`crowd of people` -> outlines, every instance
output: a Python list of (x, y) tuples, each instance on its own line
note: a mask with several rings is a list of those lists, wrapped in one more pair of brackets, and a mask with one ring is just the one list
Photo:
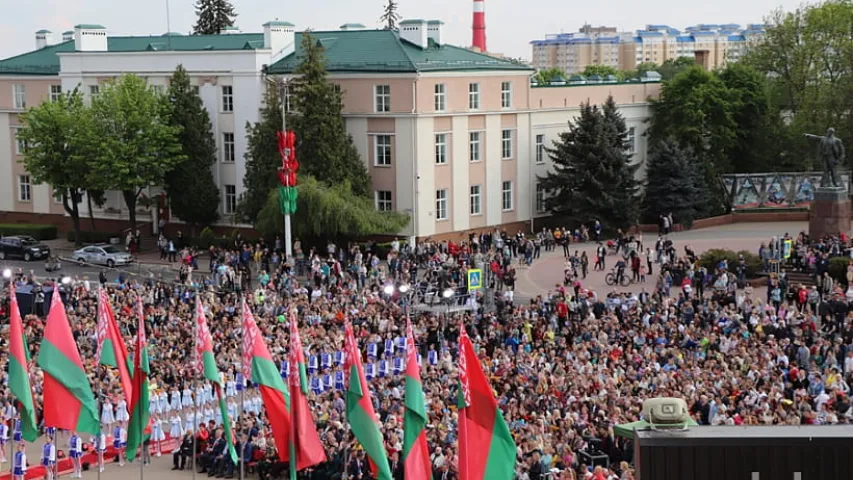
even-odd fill
[[(396, 239), (385, 254), (375, 245), (309, 249), (291, 264), (282, 256), (280, 244), (242, 241), (210, 248), (207, 274), (193, 276), (193, 270), (204, 269), (198, 254), (187, 260), (189, 274), (172, 283), (152, 278), (127, 278), (104, 285), (129, 346), (135, 331), (135, 296), (143, 298), (150, 353), (152, 394), (150, 407), (159, 433), (152, 437), (156, 445), (168, 436), (181, 439), (174, 457), (174, 469), (188, 469), (195, 448), (197, 467), (211, 476), (233, 476), (236, 466), (228, 460), (213, 394), (192, 369), (192, 313), (196, 295), (200, 297), (208, 313), (215, 354), (238, 435), (240, 457), (264, 479), (286, 476), (287, 466), (279, 462), (258, 391), (239, 379), (241, 356), (240, 297), (247, 298), (273, 357), (287, 376), (288, 308), (296, 307), (308, 359), (310, 400), (328, 461), (305, 474), (315, 479), (338, 479), (342, 472), (367, 480), (370, 471), (363, 452), (348, 432), (344, 410), (343, 319), (353, 323), (395, 478), (402, 478), (405, 317), (411, 318), (421, 362), (421, 374), (429, 420), (427, 435), (436, 480), (457, 479), (456, 343), (463, 324), (474, 343), (517, 445), (517, 472), (519, 479), (633, 480), (631, 439), (616, 436), (614, 426), (640, 419), (643, 400), (654, 397), (685, 398), (696, 421), (702, 425), (813, 424), (849, 423), (853, 417), (849, 395), (853, 372), (853, 317), (849, 301), (836, 291), (824, 291), (814, 302), (757, 295), (750, 287), (738, 289), (738, 267), (721, 264), (708, 273), (688, 246), (682, 255), (666, 236), (647, 249), (638, 238), (625, 236), (614, 250), (595, 243), (595, 258), (616, 255), (616, 262), (642, 257), (643, 273), (659, 272), (648, 288), (596, 292), (583, 287), (589, 264), (568, 252), (573, 282), (524, 300), (513, 297), (517, 271), (558, 246), (600, 239), (600, 224), (590, 229), (545, 231), (531, 237), (492, 232), (457, 242), (424, 241), (413, 248)], [(98, 285), (83, 278), (63, 287), (68, 317), (90, 380), (103, 401), (102, 420), (106, 432), (126, 427), (127, 404), (114, 371), (95, 366)], [(28, 313), (23, 319), (32, 357), (36, 359), (45, 317)], [(469, 269), (487, 271), (488, 294), (467, 295)], [(467, 308), (417, 308), (449, 289), (449, 302)], [(40, 370), (30, 368), (37, 410), (43, 401)], [(0, 387), (6, 421), (14, 417), (14, 406), (7, 387)], [(729, 295), (720, 296), (702, 286), (722, 284)], [(14, 279), (22, 283), (39, 283), (28, 276)], [(4, 298), (0, 317), (10, 313)], [(407, 293), (391, 287), (412, 286)]]

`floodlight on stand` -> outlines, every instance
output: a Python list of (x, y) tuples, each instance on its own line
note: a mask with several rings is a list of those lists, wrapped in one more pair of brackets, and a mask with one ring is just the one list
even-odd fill
[(404, 285), (400, 285), (398, 288), (399, 291), (404, 294), (408, 292), (410, 288), (409, 285), (403, 284)]
[(448, 299), (452, 297), (454, 294), (454, 290), (450, 288), (444, 290), (443, 294), (442, 294), (444, 298)]
[(7, 268), (3, 270), (2, 274), (4, 279), (10, 279), (12, 276), (12, 270), (8, 268)]
[(393, 294), (395, 289), (394, 286), (389, 284), (390, 285), (386, 285), (383, 290), (386, 295), (391, 295)]
[(71, 283), (71, 277), (69, 276), (65, 276), (61, 279), (61, 283), (64, 285), (67, 285)]

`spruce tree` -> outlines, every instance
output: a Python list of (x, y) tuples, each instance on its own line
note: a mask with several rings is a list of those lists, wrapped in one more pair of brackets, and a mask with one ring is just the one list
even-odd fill
[(598, 219), (605, 228), (628, 228), (636, 222), (636, 187), (633, 181), (633, 170), (628, 164), (629, 159), (623, 147), (625, 142), (619, 140), (615, 118), (606, 118), (601, 109), (588, 103), (581, 105), (579, 118), (569, 122), (569, 130), (560, 134), (560, 141), (555, 141), (553, 147), (547, 149), (553, 163), (553, 170), (539, 180), (548, 194), (545, 205), (552, 213), (564, 216), (571, 222), (590, 225)]
[(632, 162), (633, 148), (624, 118), (618, 109), (612, 96), (608, 97), (602, 108), (605, 126), (606, 136), (612, 146), (612, 150), (607, 157), (612, 168), (619, 178), (618, 186), (613, 193), (619, 203), (626, 206), (623, 214), (616, 214), (622, 221), (626, 221), (630, 224), (636, 223), (639, 217), (639, 183), (636, 179), (636, 173), (639, 165)]
[(199, 35), (212, 35), (219, 34), (226, 27), (230, 27), (234, 25), (234, 21), (237, 16), (233, 6), (229, 0), (197, 0), (195, 7), (197, 18), (197, 22), (194, 28), (194, 34)]
[(168, 93), (168, 101), (170, 105), (170, 124), (181, 129), (178, 138), (186, 159), (174, 167), (165, 178), (165, 188), (169, 197), (171, 212), (183, 221), (189, 224), (194, 233), (196, 227), (207, 226), (219, 219), (220, 194), (213, 176), (212, 168), (216, 161), (216, 146), (210, 119), (199, 95), (192, 87), (186, 70), (180, 64), (171, 78)]
[(338, 86), (327, 80), (323, 46), (309, 33), (305, 31), (302, 35), (301, 48), (302, 61), (295, 71), (298, 78), (291, 97), (294, 113), (287, 118), (288, 128), (295, 131), (297, 143), (297, 157), (302, 172), (332, 185), (340, 183), (349, 183), (354, 193), (360, 196), (369, 196), (370, 188), (370, 178), (350, 135), (346, 132), (344, 120), (342, 116), (342, 96)]
[[(277, 172), (282, 163), (277, 141), (276, 133), (281, 130), (282, 122), (281, 99), (278, 85), (269, 85), (260, 112), (260, 121), (253, 124), (246, 123), (247, 149), (245, 156), (246, 169), (243, 181), (245, 190), (238, 207), (238, 211), (242, 218), (254, 224), (258, 220), (258, 215), (264, 207), (271, 192), (276, 189), (279, 184)], [(297, 160), (302, 161), (298, 156)]]
[(689, 226), (698, 215), (704, 200), (702, 189), (705, 180), (697, 167), (699, 163), (690, 148), (681, 148), (673, 139), (667, 139), (654, 145), (650, 152), (647, 164), (647, 176), (643, 204), (643, 218), (646, 223), (657, 223), (659, 215), (672, 213), (675, 221)]
[(385, 25), (384, 30), (397, 30), (397, 23), (401, 16), (397, 13), (398, 5), (395, 0), (388, 0), (388, 1), (384, 9), (384, 12), (380, 19)]

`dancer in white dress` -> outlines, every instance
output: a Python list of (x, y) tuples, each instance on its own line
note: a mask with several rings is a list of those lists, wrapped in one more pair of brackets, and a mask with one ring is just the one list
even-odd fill
[(101, 423), (106, 426), (107, 430), (111, 428), (113, 423), (116, 421), (114, 413), (114, 407), (112, 402), (107, 398), (103, 403), (102, 408), (101, 419)]
[(162, 457), (161, 442), (166, 439), (165, 433), (163, 430), (162, 421), (159, 416), (160, 415), (155, 415), (152, 420), (152, 428), (151, 439), (155, 445), (156, 457)]
[(116, 410), (115, 420), (119, 422), (129, 422), (129, 415), (127, 409), (127, 403), (124, 398), (119, 400)]
[(171, 405), (169, 404), (168, 397), (167, 393), (164, 391), (160, 391), (158, 398), (158, 405), (159, 413), (162, 414), (167, 413), (171, 411)]
[(181, 402), (181, 407), (184, 409), (192, 408), (193, 402), (192, 392), (190, 388), (186, 386), (183, 390)]
[(186, 428), (191, 430), (195, 430), (197, 429), (197, 425), (195, 421), (195, 414), (193, 411), (189, 411), (185, 416), (186, 420)]
[(155, 393), (149, 397), (149, 411), (151, 415), (157, 414), (161, 412), (159, 412), (158, 397), (156, 393)]
[(200, 408), (204, 406), (205, 400), (205, 393), (203, 387), (197, 387), (194, 391), (195, 407)]
[(180, 411), (182, 408), (180, 394), (179, 390), (176, 388), (171, 391), (170, 407), (172, 411)]
[(96, 436), (92, 438), (91, 442), (93, 446), (97, 453), (98, 462), (98, 466), (99, 472), (104, 472), (104, 453), (106, 450), (106, 436), (103, 431)]
[(179, 439), (184, 435), (184, 430), (182, 424), (182, 420), (179, 414), (174, 413), (170, 420), (170, 431), (169, 436), (173, 439)]
[(229, 379), (226, 383), (226, 397), (233, 397), (237, 395), (236, 387), (236, 383), (233, 379)]

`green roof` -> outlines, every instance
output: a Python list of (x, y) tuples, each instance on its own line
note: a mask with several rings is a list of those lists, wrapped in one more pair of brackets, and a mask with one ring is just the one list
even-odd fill
[(404, 20), (398, 23), (401, 25), (414, 24), (421, 24), (426, 22), (425, 20), (421, 19), (407, 19), (409, 20)]
[(279, 21), (275, 20), (277, 21), (271, 21), (264, 24), (261, 26), (277, 26), (294, 27), (295, 25), (289, 22), (283, 21)]
[[(344, 30), (340, 31), (311, 32), (312, 36), (320, 41), (325, 50), (326, 68), (330, 73), (366, 73), (370, 72), (395, 73), (405, 73), (447, 71), (502, 70), (533, 71), (531, 67), (451, 45), (437, 45), (432, 41), (426, 50), (400, 39), (396, 32), (387, 30)], [(301, 39), (303, 34), (297, 31), (295, 40), (296, 51), (270, 66), (267, 72), (275, 74), (283, 74), (292, 73), (302, 59)]]
[(95, 24), (79, 24), (74, 27), (76, 29), (98, 30), (105, 30), (105, 27), (101, 25)]
[(366, 28), (365, 25), (358, 23), (347, 23), (342, 25), (338, 28), (344, 29), (345, 28)]
[(239, 30), (239, 27), (235, 26), (227, 26), (222, 29), (224, 31), (234, 31)]
[[(241, 33), (224, 35), (190, 35), (148, 36), (107, 37), (108, 52), (133, 52), (171, 50), (178, 51), (217, 51), (259, 49), (263, 49), (263, 33)], [(74, 41), (67, 41), (6, 59), (0, 60), (0, 75), (58, 75), (60, 66), (58, 53), (68, 53), (76, 51)]]
[(431, 20), (426, 23), (429, 25), (444, 25), (444, 22), (439, 20)]
[(167, 37), (165, 36), (172, 37), (179, 36), (183, 36), (183, 33), (179, 32), (167, 32), (162, 35), (162, 36)]
[(68, 30), (70, 31), (66, 31), (61, 34), (63, 35), (72, 34), (75, 32), (72, 30)]
[(43, 29), (36, 32), (34, 33), (39, 34), (44, 34), (53, 33), (49, 30)]

